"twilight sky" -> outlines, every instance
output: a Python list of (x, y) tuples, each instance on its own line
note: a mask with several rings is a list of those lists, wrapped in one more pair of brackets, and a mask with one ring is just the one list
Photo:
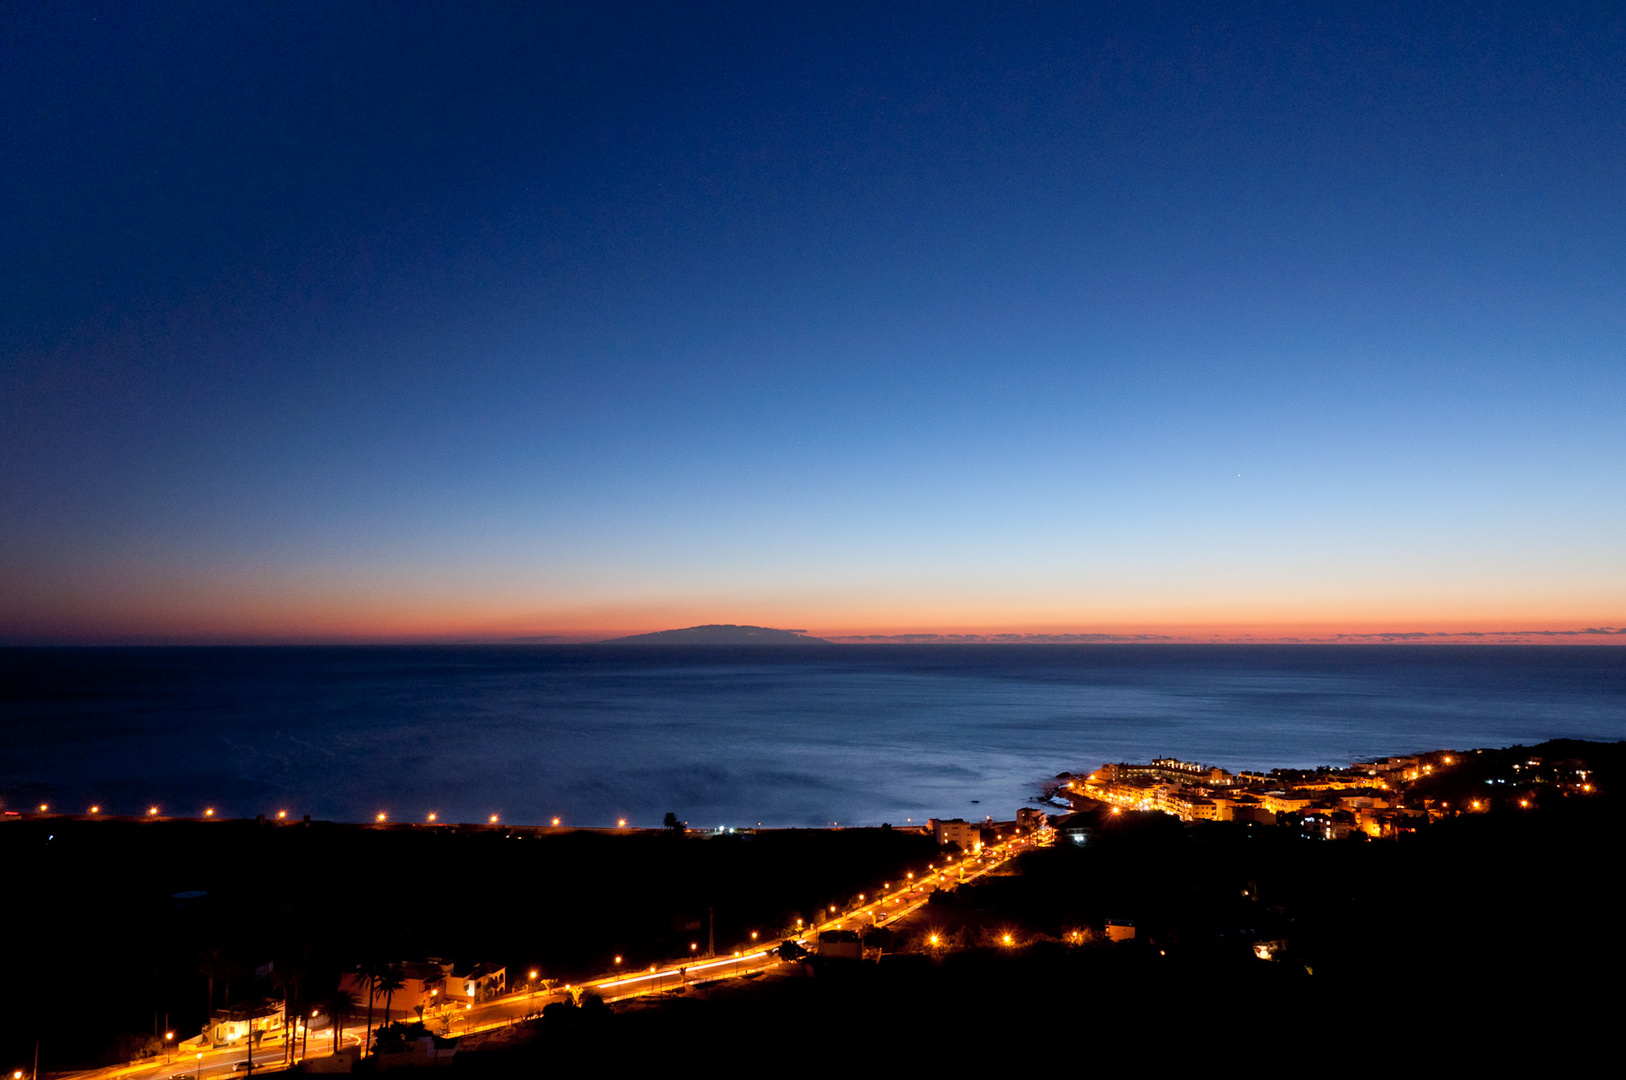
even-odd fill
[(1009, 633), (1269, 637), (1621, 628), (1626, 610), (1626, 11), (1609, 5), (758, 4), (20, 3), (0, 11), (0, 641), (317, 640), (606, 635), (718, 621), (790, 626), (826, 635)]

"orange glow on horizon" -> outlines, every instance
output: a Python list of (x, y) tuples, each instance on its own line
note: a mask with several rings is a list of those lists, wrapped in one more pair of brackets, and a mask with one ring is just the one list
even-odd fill
[(179, 599), (127, 588), (113, 602), (24, 605), (0, 617), (0, 637), (67, 643), (298, 644), (493, 642), (538, 638), (563, 644), (707, 624), (730, 624), (804, 628), (811, 636), (840, 639), (913, 635), (1102, 635), (1108, 639), (1184, 642), (1497, 642), (1626, 644), (1626, 634), (1586, 634), (1588, 628), (1620, 629), (1625, 619), (1583, 610), (1580, 604), (1529, 605), (1485, 600), (1477, 610), (1444, 604), (1405, 606), (1271, 597), (1246, 605), (1198, 595), (1179, 605), (1165, 597), (1121, 598), (1109, 603), (1035, 602), (1030, 593), (1014, 591), (1010, 598), (922, 602), (918, 596), (841, 597), (765, 603), (760, 600), (566, 605), (549, 609), (504, 598), (408, 595), (356, 586), (323, 596), (298, 587), (270, 595), (243, 595), (223, 587), (195, 587)]
[[(1548, 621), (1533, 625), (1524, 620), (1507, 620), (1456, 627), (1412, 620), (1397, 624), (1312, 626), (1265, 624), (1173, 625), (1154, 624), (1130, 627), (963, 627), (900, 628), (895, 624), (875, 626), (806, 627), (808, 636), (846, 644), (947, 640), (1042, 643), (1047, 639), (1079, 638), (1079, 643), (1262, 644), (1291, 643), (1318, 644), (1597, 644), (1626, 646), (1626, 636), (1605, 620)], [(410, 626), (393, 625), (326, 627), (256, 626), (230, 629), (179, 627), (129, 629), (119, 628), (54, 628), (47, 633), (16, 636), (46, 643), (113, 645), (252, 645), (483, 644), (589, 644), (618, 637), (725, 622), (768, 627), (804, 624), (810, 620), (753, 620), (741, 617), (730, 620), (702, 619), (567, 631), (557, 627), (525, 634), (472, 630), (456, 624), (416, 623)], [(1609, 629), (1601, 633), (1587, 631), (1602, 621)]]

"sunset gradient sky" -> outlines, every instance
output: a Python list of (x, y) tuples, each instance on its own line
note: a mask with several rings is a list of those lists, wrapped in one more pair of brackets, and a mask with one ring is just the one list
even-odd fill
[(1526, 640), (1625, 641), (1626, 542), (1626, 9), (1592, 5), (702, 4), (119, 3), (7, 4), (0, 21), (0, 642), (589, 638), (718, 621), (801, 628), (823, 636), (1033, 633), (1271, 639), (1397, 633), (1549, 631)]

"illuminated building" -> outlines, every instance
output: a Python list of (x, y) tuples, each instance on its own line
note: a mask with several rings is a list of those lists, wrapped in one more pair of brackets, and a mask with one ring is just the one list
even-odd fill
[(262, 1037), (283, 1031), (285, 1023), (285, 1004), (279, 1000), (253, 1008), (223, 1009), (213, 1013), (205, 1030), (209, 1042), (216, 1046), (236, 1044), (258, 1032)]
[(979, 852), (983, 846), (982, 823), (967, 822), (961, 819), (930, 819), (928, 824), (939, 847), (955, 844), (963, 851), (969, 853)]

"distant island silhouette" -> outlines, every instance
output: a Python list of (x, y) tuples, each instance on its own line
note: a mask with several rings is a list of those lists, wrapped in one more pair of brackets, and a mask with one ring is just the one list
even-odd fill
[(830, 644), (825, 639), (808, 636), (804, 630), (791, 630), (732, 624), (712, 624), (679, 629), (674, 629), (605, 640), (602, 644), (703, 645), (777, 644)]

